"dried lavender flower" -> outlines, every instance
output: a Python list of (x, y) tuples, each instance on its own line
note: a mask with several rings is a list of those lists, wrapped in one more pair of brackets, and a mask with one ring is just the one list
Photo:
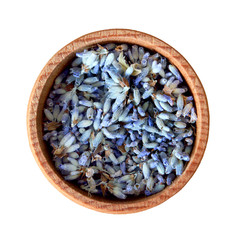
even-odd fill
[(43, 138), (52, 149), (52, 154), (55, 167), (60, 171), (66, 181), (70, 181), (89, 193), (105, 196), (112, 195), (120, 199), (125, 199), (130, 195), (137, 196), (141, 194), (148, 196), (161, 191), (167, 186), (172, 184), (175, 178), (181, 175), (186, 167), (193, 147), (197, 116), (194, 104), (194, 100), (184, 80), (176, 66), (170, 64), (166, 58), (157, 53), (152, 53), (141, 46), (122, 44), (109, 43), (103, 46), (98, 45), (78, 53), (72, 63), (55, 79), (54, 84), (45, 104), (43, 125), (44, 133)]

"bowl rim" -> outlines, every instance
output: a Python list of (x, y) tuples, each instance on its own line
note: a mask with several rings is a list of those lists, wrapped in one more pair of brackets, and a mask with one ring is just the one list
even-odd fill
[[(151, 35), (139, 31), (127, 29), (107, 29), (86, 34), (72, 41), (61, 49), (49, 60), (40, 73), (35, 83), (30, 96), (27, 109), (27, 128), (29, 144), (34, 157), (38, 165), (43, 173), (53, 186), (57, 189), (64, 195), (73, 201), (81, 205), (94, 210), (107, 213), (132, 213), (142, 211), (156, 206), (162, 203), (174, 195), (185, 186), (197, 169), (203, 157), (207, 144), (209, 132), (209, 109), (206, 94), (199, 78), (191, 66), (183, 56), (172, 47), (163, 41)], [(59, 176), (49, 164), (42, 151), (41, 141), (38, 136), (37, 125), (37, 114), (39, 103), (43, 89), (51, 74), (59, 65), (65, 59), (80, 49), (85, 49), (91, 46), (109, 42), (114, 42), (134, 44), (140, 45), (163, 55), (173, 64), (177, 67), (183, 76), (192, 92), (194, 99), (198, 117), (196, 131), (196, 136), (193, 150), (191, 154), (191, 159), (182, 175), (177, 177), (173, 183), (162, 191), (156, 194), (146, 197), (129, 201), (128, 200), (110, 201), (88, 196), (80, 192), (71, 186)]]

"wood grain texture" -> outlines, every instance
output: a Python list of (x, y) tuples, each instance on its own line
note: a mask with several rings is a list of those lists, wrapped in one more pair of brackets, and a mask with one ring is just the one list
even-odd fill
[[(206, 94), (200, 81), (193, 69), (183, 56), (170, 46), (157, 38), (147, 34), (133, 30), (121, 29), (112, 29), (95, 32), (85, 35), (73, 41), (64, 47), (53, 56), (44, 67), (37, 79), (34, 86), (29, 100), (27, 116), (27, 129), (30, 146), (35, 159), (43, 173), (52, 184), (56, 188), (68, 198), (81, 205), (97, 211), (108, 213), (130, 213), (142, 211), (158, 205), (164, 202), (178, 192), (189, 180), (197, 169), (203, 156), (207, 143), (209, 131), (209, 112)], [(169, 61), (177, 67), (185, 79), (194, 97), (198, 118), (196, 126), (196, 137), (194, 147), (191, 155), (191, 159), (182, 175), (175, 180), (172, 185), (168, 186), (161, 192), (155, 195), (128, 200), (110, 200), (95, 196), (90, 196), (85, 192), (72, 185), (68, 182), (64, 181), (60, 174), (54, 168), (52, 162), (51, 157), (42, 138), (42, 116), (44, 103), (56, 77), (67, 65), (74, 58), (75, 53), (98, 43), (101, 44), (109, 42), (121, 42), (140, 45), (154, 51), (158, 52), (169, 59)]]

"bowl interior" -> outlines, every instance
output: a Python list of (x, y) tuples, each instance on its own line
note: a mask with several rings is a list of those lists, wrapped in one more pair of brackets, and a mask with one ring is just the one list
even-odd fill
[[(109, 196), (105, 197), (98, 196), (93, 194), (91, 196), (85, 191), (76, 186), (75, 184), (69, 181), (65, 181), (61, 174), (57, 170), (54, 165), (52, 159), (51, 153), (50, 152), (51, 150), (43, 139), (43, 110), (45, 102), (54, 83), (55, 78), (68, 66), (69, 66), (75, 57), (76, 52), (80, 52), (84, 50), (92, 47), (96, 45), (90, 45), (83, 49), (81, 48), (73, 52), (65, 58), (64, 58), (62, 62), (60, 62), (52, 72), (44, 86), (42, 93), (40, 97), (39, 104), (37, 112), (37, 130), (41, 148), (44, 155), (52, 169), (56, 174), (72, 188), (84, 195), (89, 197), (94, 198), (99, 201), (111, 201), (116, 202), (114, 201), (120, 202), (117, 198)], [(141, 199), (146, 198), (146, 196), (142, 195), (138, 196), (128, 196), (127, 201), (135, 201), (136, 199), (140, 200)], [(144, 47), (149, 50), (147, 51), (154, 52), (154, 51), (155, 50)], [(101, 42), (98, 44), (105, 44), (109, 42), (107, 42)], [(121, 202), (125, 201), (126, 200), (121, 200)], [(128, 44), (132, 44), (130, 43), (128, 42)]]

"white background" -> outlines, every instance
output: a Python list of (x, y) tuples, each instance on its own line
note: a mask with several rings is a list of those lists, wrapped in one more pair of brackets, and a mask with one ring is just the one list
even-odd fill
[[(238, 1), (228, 0), (188, 1), (184, 0), (158, 1), (151, 0), (143, 1), (110, 1), (105, 0), (77, 1), (18, 1), (1, 1), (0, 12), (1, 35), (0, 40), (0, 58), (1, 64), (0, 79), (0, 101), (1, 105), (0, 126), (1, 151), (0, 180), (0, 239), (59, 239), (158, 239), (240, 239), (239, 227), (240, 203), (239, 191), (240, 161), (239, 153), (240, 133), (239, 128), (240, 94), (240, 39), (239, 32), (240, 18)], [(45, 178), (38, 167), (29, 148), (26, 127), (26, 116), (27, 104), (31, 90), (38, 75), (48, 60), (61, 48), (73, 40), (87, 33), (108, 28), (127, 28), (142, 31), (153, 35), (168, 43), (181, 53), (191, 64), (200, 78), (208, 96), (211, 121), (209, 141), (202, 163), (189, 183), (176, 195), (161, 205), (143, 212), (129, 215), (115, 215), (99, 213), (77, 205), (58, 192)]]

